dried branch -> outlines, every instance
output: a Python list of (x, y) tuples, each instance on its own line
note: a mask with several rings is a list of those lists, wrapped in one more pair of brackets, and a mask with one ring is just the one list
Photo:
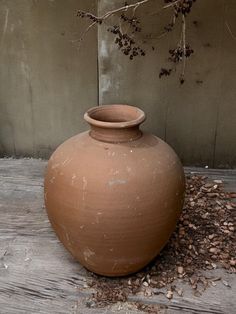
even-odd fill
[[(100, 24), (101, 24), (106, 20), (118, 13), (125, 12), (129, 10), (129, 9), (133, 9), (133, 17), (134, 17), (136, 10), (141, 6), (150, 2), (154, 0), (143, 0), (137, 2), (133, 4), (126, 5), (113, 10), (111, 10), (107, 12), (103, 15), (101, 16), (97, 16), (91, 13), (88, 13), (84, 11), (79, 10), (77, 14), (77, 16), (90, 18), (88, 19), (92, 20), (92, 22), (83, 33), (79, 40), (77, 41), (81, 42), (90, 29), (92, 29), (95, 25)], [(163, 10), (173, 7), (177, 4), (183, 0), (177, 0), (175, 1), (163, 6), (161, 10), (157, 13), (159, 13)]]
[[(106, 29), (115, 36), (115, 43), (118, 49), (132, 61), (136, 56), (146, 56), (146, 51), (140, 46), (146, 42), (145, 40), (141, 45), (136, 35), (142, 31), (140, 20), (137, 18), (136, 13), (137, 9), (144, 6), (149, 3), (154, 2), (154, 0), (142, 0), (131, 4), (125, 3), (125, 5), (106, 12), (102, 16), (97, 16), (89, 12), (86, 12), (79, 10), (77, 16), (88, 19), (91, 21), (89, 25), (82, 34), (81, 38), (76, 41), (81, 42), (85, 36), (94, 26), (103, 24), (108, 20), (115, 15), (120, 15), (118, 23), (115, 25), (109, 27)], [(173, 9), (171, 20), (164, 28), (163, 32), (157, 37), (152, 39), (158, 39), (162, 37), (173, 30), (177, 20), (181, 15), (182, 19), (181, 35), (180, 40), (176, 48), (168, 50), (170, 55), (168, 60), (172, 63), (172, 67), (168, 68), (162, 68), (159, 74), (159, 77), (168, 76), (174, 71), (179, 63), (182, 63), (182, 70), (179, 78), (182, 85), (185, 80), (186, 59), (194, 52), (187, 43), (186, 45), (186, 17), (191, 11), (193, 4), (196, 0), (164, 0), (165, 3), (158, 12), (153, 12), (152, 15), (160, 14), (163, 10), (171, 8)], [(155, 51), (155, 46), (151, 48)]]

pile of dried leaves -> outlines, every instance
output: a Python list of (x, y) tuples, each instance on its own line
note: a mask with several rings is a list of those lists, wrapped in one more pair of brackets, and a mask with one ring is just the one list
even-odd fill
[[(93, 301), (96, 306), (104, 306), (113, 303), (126, 301), (129, 294), (135, 294), (142, 291), (145, 296), (163, 293), (163, 287), (165, 296), (170, 300), (176, 292), (179, 296), (183, 296), (183, 291), (174, 285), (174, 281), (179, 278), (190, 284), (196, 296), (200, 295), (210, 284), (214, 286), (216, 281), (221, 278), (208, 278), (203, 275), (203, 270), (210, 270), (220, 267), (225, 269), (230, 272), (236, 273), (236, 243), (235, 232), (236, 204), (231, 200), (236, 197), (236, 193), (224, 192), (221, 180), (215, 180), (209, 183), (206, 176), (202, 176), (192, 175), (187, 177), (187, 189), (184, 209), (176, 230), (165, 248), (153, 263), (142, 271), (129, 277), (112, 279), (100, 277), (94, 275), (90, 285), (96, 291), (93, 296)], [(227, 286), (227, 282), (222, 282)]]

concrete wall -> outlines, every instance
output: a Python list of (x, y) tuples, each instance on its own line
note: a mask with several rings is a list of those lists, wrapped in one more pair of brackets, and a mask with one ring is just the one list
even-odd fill
[(97, 39), (96, 31), (90, 33), (79, 51), (73, 40), (78, 39), (85, 23), (76, 17), (76, 9), (83, 9), (96, 11), (96, 1), (70, 0), (0, 0), (0, 7), (0, 136), (0, 155), (48, 157), (55, 148), (67, 138), (85, 129), (86, 125), (83, 121), (83, 114), (88, 108), (97, 104)]
[[(149, 116), (143, 128), (152, 132), (164, 139), (177, 151), (185, 165), (197, 165), (213, 167), (236, 167), (236, 161), (236, 43), (236, 2), (232, 0), (198, 0), (192, 15), (188, 19), (187, 38), (195, 49), (195, 54), (187, 64), (186, 75), (187, 82), (181, 87), (177, 75), (159, 80), (158, 76), (160, 67), (167, 64), (168, 51), (179, 39), (179, 29), (158, 41), (155, 39), (169, 19), (168, 10), (163, 17), (148, 14), (149, 8), (143, 13), (145, 40), (152, 30), (153, 38), (145, 47), (148, 53), (146, 57), (130, 61), (117, 50), (113, 43), (114, 37), (104, 28), (99, 28), (99, 52), (98, 54), (96, 31), (88, 34), (80, 50), (71, 42), (79, 37), (86, 24), (75, 16), (76, 8), (97, 11), (96, 4), (100, 13), (108, 9), (123, 4), (124, 0), (89, 0), (0, 0), (0, 156), (25, 156), (48, 157), (55, 148), (67, 138), (87, 128), (83, 120), (83, 114), (86, 109), (99, 103), (127, 103), (140, 106)], [(225, 25), (226, 21), (234, 34), (230, 34)], [(152, 44), (158, 49), (152, 51)]]
[[(143, 16), (143, 30), (146, 35), (140, 38), (140, 41), (147, 38), (152, 30), (154, 40), (147, 40), (147, 56), (131, 61), (117, 50), (114, 44), (114, 37), (103, 28), (99, 32), (99, 51), (100, 103), (127, 103), (137, 105), (144, 109), (147, 114), (148, 118), (144, 128), (154, 133), (167, 141), (178, 153), (185, 165), (197, 165), (213, 167), (236, 167), (236, 161), (236, 27), (236, 1), (230, 0), (198, 0), (191, 15), (187, 20), (187, 40), (190, 41), (195, 50), (195, 54), (187, 64), (186, 75), (186, 82), (183, 86), (179, 86), (177, 74), (159, 81), (158, 75), (161, 67), (167, 65), (168, 50), (179, 42), (179, 28), (168, 36), (159, 40), (155, 40), (160, 34), (170, 17), (168, 11), (162, 16), (150, 15), (149, 9), (142, 13), (138, 10), (137, 14)], [(100, 13), (119, 4), (123, 4), (123, 0), (99, 0)], [(234, 33), (235, 39), (226, 28), (226, 22), (230, 24), (231, 29)], [(153, 44), (156, 48), (155, 52), (150, 48)]]

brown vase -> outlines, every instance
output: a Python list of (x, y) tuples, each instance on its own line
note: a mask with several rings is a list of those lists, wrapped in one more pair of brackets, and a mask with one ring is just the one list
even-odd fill
[(109, 276), (122, 276), (138, 271), (150, 262), (160, 251), (164, 247), (175, 227), (182, 208), (184, 198), (185, 182), (183, 168), (176, 154), (165, 142), (155, 136), (140, 131), (139, 126), (146, 119), (143, 111), (135, 107), (126, 105), (106, 105), (90, 109), (84, 116), (85, 120), (90, 124), (91, 130), (73, 137), (61, 145), (50, 158), (45, 179), (45, 201), (48, 215), (51, 223), (60, 240), (77, 260), (88, 269), (98, 274)]

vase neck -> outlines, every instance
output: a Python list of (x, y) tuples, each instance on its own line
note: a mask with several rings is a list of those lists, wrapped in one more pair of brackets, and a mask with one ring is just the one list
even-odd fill
[(143, 111), (138, 108), (132, 106), (124, 105), (106, 105), (104, 106), (94, 107), (87, 111), (84, 117), (87, 122), (89, 123), (91, 128), (90, 135), (93, 138), (100, 141), (114, 143), (128, 142), (133, 141), (138, 139), (143, 135), (139, 128), (140, 124), (145, 121), (145, 115)]
[(138, 139), (142, 136), (142, 132), (139, 130), (139, 126), (135, 127), (119, 129), (113, 128), (115, 129), (109, 128), (110, 129), (100, 127), (92, 126), (91, 127), (90, 136), (95, 139), (100, 141), (113, 143), (117, 143), (130, 142)]

